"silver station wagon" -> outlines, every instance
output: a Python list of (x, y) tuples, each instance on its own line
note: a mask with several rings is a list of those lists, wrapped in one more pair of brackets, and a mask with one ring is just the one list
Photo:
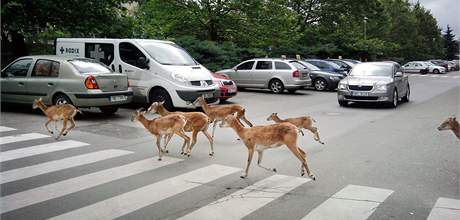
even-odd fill
[(283, 93), (285, 89), (290, 93), (295, 93), (297, 90), (311, 85), (311, 81), (308, 70), (296, 60), (284, 59), (261, 58), (259, 59), (254, 59), (245, 61), (239, 64), (232, 69), (218, 71), (218, 73), (222, 73), (227, 75), (236, 83), (239, 88), (268, 88), (274, 93)]
[(408, 76), (404, 75), (399, 64), (392, 62), (369, 62), (357, 64), (350, 72), (349, 76), (340, 81), (338, 87), (338, 103), (342, 106), (347, 106), (349, 101), (358, 102), (380, 102), (385, 103), (392, 107), (396, 107), (399, 101), (409, 101), (410, 91)]
[(128, 80), (126, 75), (112, 72), (107, 66), (95, 60), (83, 58), (72, 58), (51, 55), (47, 56), (26, 56), (17, 59), (3, 69), (1, 73), (1, 101), (6, 102), (26, 104), (32, 104), (34, 99), (42, 98), (45, 104), (60, 104), (69, 103), (79, 107), (99, 107), (102, 112), (109, 114), (115, 113), (120, 105), (131, 102), (133, 93), (129, 85)]

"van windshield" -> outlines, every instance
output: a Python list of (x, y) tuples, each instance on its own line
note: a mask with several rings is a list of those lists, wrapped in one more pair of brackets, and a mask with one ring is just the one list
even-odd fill
[(86, 74), (84, 73), (93, 73), (91, 74), (100, 73), (104, 73), (111, 72), (111, 71), (108, 67), (101, 63), (95, 60), (85, 59), (74, 59), (67, 62), (71, 63), (80, 73)]
[(161, 64), (166, 65), (178, 65), (189, 66), (198, 64), (184, 49), (174, 44), (163, 43), (149, 42), (138, 42), (147, 52), (154, 59)]

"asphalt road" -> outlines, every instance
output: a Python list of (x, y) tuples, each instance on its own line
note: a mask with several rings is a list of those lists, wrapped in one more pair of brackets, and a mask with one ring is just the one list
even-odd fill
[(181, 140), (175, 136), (169, 147), (169, 157), (161, 162), (157, 161), (157, 151), (152, 136), (137, 122), (131, 122), (130, 117), (136, 106), (123, 108), (115, 115), (107, 117), (93, 110), (77, 117), (77, 127), (59, 142), (40, 134), (49, 135), (43, 127), (45, 119), (41, 112), (31, 110), (29, 106), (3, 105), (1, 115), (1, 219), (41, 219), (55, 217), (59, 219), (175, 219), (181, 217), (185, 219), (316, 219), (428, 219), (460, 219), (460, 142), (450, 131), (440, 132), (435, 128), (450, 115), (460, 116), (460, 72), (451, 72), (445, 75), (410, 75), (411, 101), (393, 109), (372, 105), (353, 105), (346, 108), (338, 106), (335, 92), (300, 91), (296, 94), (275, 95), (263, 90), (243, 90), (230, 102), (244, 105), (250, 121), (257, 125), (270, 124), (266, 119), (270, 113), (277, 112), (281, 118), (308, 115), (314, 118), (325, 146), (315, 142), (307, 130), (299, 139), (299, 146), (307, 152), (308, 164), (317, 177), (316, 182), (299, 175), (299, 162), (286, 147), (265, 151), (264, 165), (278, 168), (276, 174), (258, 167), (256, 154), (247, 179), (238, 178), (247, 161), (247, 150), (232, 129), (217, 128), (215, 139), (215, 157), (208, 157), (209, 145), (204, 135), (199, 135), (190, 159), (180, 155)]

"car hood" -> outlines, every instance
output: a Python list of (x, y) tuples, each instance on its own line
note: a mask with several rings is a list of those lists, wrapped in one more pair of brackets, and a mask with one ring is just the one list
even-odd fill
[(350, 85), (368, 85), (383, 84), (387, 84), (393, 82), (393, 79), (389, 77), (364, 77), (348, 76), (348, 77), (342, 80), (344, 82)]
[(167, 70), (173, 73), (179, 74), (186, 78), (188, 81), (205, 80), (212, 80), (212, 76), (210, 71), (203, 66), (202, 65), (192, 66), (177, 66), (169, 65), (171, 66), (166, 66)]

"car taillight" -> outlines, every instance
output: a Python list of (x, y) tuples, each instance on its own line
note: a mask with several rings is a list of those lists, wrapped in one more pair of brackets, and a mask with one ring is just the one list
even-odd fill
[(299, 78), (300, 76), (300, 71), (299, 70), (295, 70), (292, 74), (292, 78), (293, 77)]
[(127, 82), (128, 87), (131, 87), (130, 81), (128, 79)]
[(99, 89), (99, 87), (94, 76), (90, 75), (86, 78), (85, 83), (85, 85), (87, 89)]

